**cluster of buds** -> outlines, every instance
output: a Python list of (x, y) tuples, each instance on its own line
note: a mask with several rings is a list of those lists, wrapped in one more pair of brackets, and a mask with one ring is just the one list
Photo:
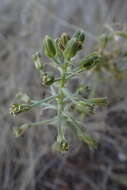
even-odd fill
[(41, 60), (41, 56), (40, 52), (36, 52), (32, 57), (32, 59), (35, 65), (35, 68), (38, 70), (43, 70), (43, 65)]
[(9, 110), (11, 115), (15, 116), (23, 112), (29, 111), (31, 109), (31, 105), (25, 104), (12, 104)]
[(85, 36), (84, 31), (80, 30), (76, 31), (72, 37), (71, 39), (70, 37), (67, 33), (63, 33), (60, 37), (55, 40), (50, 37), (51, 36), (46, 36), (44, 40), (43, 41), (43, 46), (44, 52), (47, 57), (52, 58), (56, 56), (57, 55), (63, 55), (65, 59), (69, 60), (76, 55), (77, 52), (82, 49), (83, 44), (85, 39)]

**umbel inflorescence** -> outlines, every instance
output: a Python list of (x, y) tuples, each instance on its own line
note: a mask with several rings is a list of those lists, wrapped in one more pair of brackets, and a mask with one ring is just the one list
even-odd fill
[(63, 33), (61, 36), (56, 39), (52, 39), (50, 36), (46, 35), (43, 41), (43, 51), (45, 55), (50, 59), (50, 66), (56, 69), (59, 73), (59, 77), (56, 77), (53, 73), (45, 72), (45, 68), (46, 64), (43, 62), (41, 52), (36, 52), (33, 56), (33, 61), (36, 69), (39, 71), (42, 83), (50, 88), (51, 96), (50, 96), (38, 101), (37, 100), (33, 100), (28, 96), (26, 94), (20, 93), (17, 96), (21, 103), (15, 103), (11, 105), (10, 110), (10, 114), (14, 116), (19, 114), (30, 110), (37, 106), (45, 107), (43, 108), (48, 109), (55, 109), (57, 113), (55, 117), (37, 122), (25, 124), (21, 126), (14, 128), (14, 132), (17, 138), (18, 137), (23, 134), (28, 128), (39, 125), (44, 125), (50, 123), (57, 125), (58, 134), (55, 142), (53, 146), (56, 150), (64, 152), (69, 150), (70, 146), (67, 139), (66, 134), (66, 129), (70, 128), (77, 137), (82, 141), (88, 144), (89, 146), (96, 147), (96, 141), (89, 135), (87, 133), (82, 122), (78, 118), (78, 113), (76, 119), (75, 118), (73, 113), (77, 111), (79, 114), (79, 111), (85, 114), (91, 114), (95, 113), (96, 106), (106, 105), (107, 101), (107, 97), (97, 98), (85, 98), (81, 97), (77, 89), (77, 91), (73, 93), (69, 90), (67, 85), (69, 80), (76, 76), (80, 78), (80, 73), (87, 72), (92, 69), (99, 64), (101, 64), (101, 58), (100, 54), (95, 52), (87, 56), (75, 63), (72, 59), (83, 47), (85, 39), (85, 34), (83, 30), (78, 30), (70, 37), (67, 33)]

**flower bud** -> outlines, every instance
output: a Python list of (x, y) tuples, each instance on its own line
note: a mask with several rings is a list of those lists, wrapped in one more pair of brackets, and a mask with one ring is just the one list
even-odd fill
[(60, 38), (61, 43), (65, 49), (66, 45), (70, 39), (70, 37), (67, 33), (63, 33)]
[(95, 53), (92, 54), (88, 56), (83, 60), (80, 62), (80, 66), (81, 68), (85, 68), (87, 70), (92, 68), (96, 65), (101, 61), (101, 59), (100, 55), (99, 55)]
[(19, 114), (20, 113), (28, 111), (31, 109), (31, 106), (26, 104), (12, 104), (9, 110), (11, 115), (15, 116)]
[(92, 98), (88, 100), (93, 104), (98, 105), (106, 105), (107, 103), (107, 98), (105, 97), (101, 97), (103, 98)]
[(81, 42), (76, 40), (76, 38), (73, 38), (69, 41), (68, 42), (64, 51), (64, 57), (68, 60), (69, 60), (76, 55), (77, 52), (82, 49), (82, 45)]
[(30, 103), (31, 102), (31, 98), (26, 94), (21, 92), (18, 92), (15, 97), (15, 99), (21, 102), (26, 103)]
[(85, 39), (85, 34), (83, 30), (78, 30), (73, 34), (72, 38), (76, 38), (77, 40), (82, 42), (83, 43)]
[(43, 68), (43, 66), (41, 60), (41, 56), (39, 52), (36, 52), (32, 57), (32, 59), (35, 65), (35, 68), (38, 70), (42, 70)]
[(46, 85), (50, 85), (54, 83), (55, 79), (56, 78), (52, 75), (48, 75), (46, 72), (44, 76), (43, 74), (42, 83), (42, 84)]
[(122, 37), (126, 39), (127, 39), (127, 32), (121, 31), (117, 31), (113, 33), (116, 35)]
[(61, 42), (61, 40), (62, 39), (58, 38), (56, 40), (56, 44), (59, 52), (60, 50), (60, 52), (64, 51), (65, 47), (64, 46)]
[(58, 141), (58, 139), (53, 145), (53, 149), (57, 151), (64, 152), (68, 151), (69, 149), (69, 145), (67, 141), (65, 140)]
[(59, 50), (63, 52), (65, 48), (67, 43), (70, 39), (69, 35), (67, 33), (63, 33), (60, 37), (60, 38), (57, 39), (57, 45)]
[(16, 137), (18, 137), (22, 135), (29, 127), (30, 129), (30, 125), (29, 124), (25, 124), (19, 127), (15, 127), (13, 130), (14, 133)]
[(54, 40), (50, 37), (46, 35), (45, 39), (43, 41), (43, 47), (45, 55), (50, 58), (54, 57), (56, 54), (56, 45)]
[(86, 101), (78, 101), (76, 104), (76, 109), (81, 112), (87, 114), (94, 114), (95, 112), (95, 108), (94, 104), (85, 102)]

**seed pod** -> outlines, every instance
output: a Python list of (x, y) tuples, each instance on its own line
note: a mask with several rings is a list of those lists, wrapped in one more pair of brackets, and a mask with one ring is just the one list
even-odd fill
[(56, 78), (52, 75), (48, 75), (46, 72), (42, 79), (42, 84), (46, 85), (50, 85), (54, 83), (55, 79)]
[(64, 57), (68, 60), (69, 60), (76, 55), (77, 52), (82, 49), (82, 45), (81, 42), (76, 40), (76, 38), (73, 38), (69, 41), (68, 42), (64, 51)]
[(32, 59), (35, 65), (35, 68), (38, 70), (42, 70), (43, 68), (43, 66), (41, 60), (41, 56), (40, 52), (36, 52), (32, 57)]
[(44, 53), (47, 57), (51, 58), (55, 56), (56, 54), (56, 45), (54, 40), (50, 37), (46, 35), (45, 39), (43, 41), (43, 45)]
[(92, 68), (96, 65), (101, 61), (101, 59), (100, 55), (99, 55), (95, 53), (92, 54), (88, 56), (83, 60), (79, 63), (81, 68), (85, 68), (87, 70)]
[(76, 38), (77, 40), (82, 42), (83, 43), (85, 39), (85, 34), (83, 30), (78, 30), (73, 34), (72, 38)]

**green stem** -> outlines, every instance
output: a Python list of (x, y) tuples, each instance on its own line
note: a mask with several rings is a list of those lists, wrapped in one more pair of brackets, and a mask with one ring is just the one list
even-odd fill
[(47, 124), (55, 121), (59, 118), (56, 117), (55, 118), (47, 120), (37, 122), (31, 123), (28, 125), (31, 127), (40, 125), (45, 124)]
[(52, 100), (54, 97), (55, 96), (51, 96), (49, 97), (48, 97), (39, 101), (36, 102), (31, 105), (31, 107), (34, 107), (42, 104), (47, 102), (48, 101)]
[(62, 67), (61, 79), (59, 89), (58, 95), (59, 94), (57, 99), (58, 109), (58, 137), (63, 138), (61, 139), (65, 139), (64, 134), (64, 129), (62, 125), (62, 120), (63, 118), (62, 113), (64, 109), (64, 95), (61, 89), (62, 88), (64, 88), (66, 79), (66, 73), (68, 65), (68, 62), (67, 62), (63, 64)]

